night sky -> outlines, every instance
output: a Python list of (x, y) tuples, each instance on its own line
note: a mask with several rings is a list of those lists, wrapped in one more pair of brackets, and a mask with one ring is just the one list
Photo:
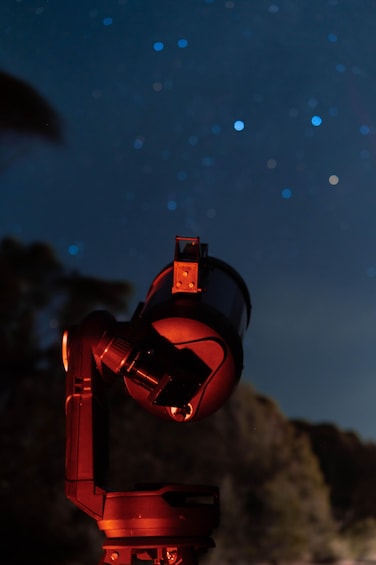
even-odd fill
[(64, 264), (83, 273), (111, 280), (126, 279), (135, 285), (135, 296), (127, 317), (144, 297), (155, 275), (173, 259), (175, 235), (197, 237), (208, 244), (209, 254), (227, 262), (241, 274), (249, 288), (253, 306), (251, 323), (244, 342), (245, 360), (243, 379), (252, 383), (256, 390), (273, 398), (286, 416), (318, 422), (331, 422), (376, 442), (376, 254), (376, 128), (376, 3), (372, 0), (114, 0), (65, 2), (56, 0), (3, 0), (0, 5), (0, 68), (28, 82), (40, 92), (58, 112), (63, 121), (64, 143), (60, 145), (6, 134), (0, 137), (0, 236), (15, 236), (25, 243), (40, 240), (51, 244)]

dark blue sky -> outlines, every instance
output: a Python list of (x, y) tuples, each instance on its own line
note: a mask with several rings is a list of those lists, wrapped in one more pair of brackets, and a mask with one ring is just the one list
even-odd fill
[(376, 191), (375, 186), (376, 128), (376, 79), (373, 1), (351, 0), (259, 0), (121, 0), (64, 2), (17, 0), (6, 0), (0, 4), (0, 67), (34, 85), (60, 113), (64, 122), (65, 144), (61, 147), (3, 136), (0, 140), (1, 191), (0, 236), (13, 235), (26, 242), (42, 240), (53, 245), (62, 261), (86, 274), (131, 281), (137, 290), (129, 314), (145, 294), (155, 275), (172, 260), (175, 235), (198, 237), (209, 245), (209, 254), (223, 259), (240, 272), (249, 287), (253, 305), (252, 321), (245, 339), (245, 376), (259, 391), (273, 397), (287, 416), (330, 422), (358, 432), (363, 438), (376, 440), (376, 348), (374, 344), (376, 321)]

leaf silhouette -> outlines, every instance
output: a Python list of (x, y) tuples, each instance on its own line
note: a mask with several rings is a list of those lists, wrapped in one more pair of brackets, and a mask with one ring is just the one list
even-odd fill
[(59, 143), (62, 141), (62, 126), (61, 119), (57, 112), (43, 96), (32, 86), (25, 81), (0, 69), (0, 133), (16, 133), (20, 135), (35, 136), (41, 137), (50, 142)]

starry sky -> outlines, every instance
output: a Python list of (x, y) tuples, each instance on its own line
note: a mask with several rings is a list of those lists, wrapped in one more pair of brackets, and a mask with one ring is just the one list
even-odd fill
[(273, 398), (287, 417), (332, 423), (358, 433), (363, 439), (376, 441), (376, 310), (376, 189), (376, 76), (375, 5), (373, 0), (81, 0), (70, 3), (52, 0), (3, 0), (0, 5), (0, 68), (32, 84), (57, 111), (63, 120), (64, 143), (60, 145), (9, 135), (0, 136), (0, 237), (13, 235), (25, 243), (40, 240), (51, 244), (64, 264), (86, 274), (113, 280), (126, 279), (134, 284), (135, 292), (128, 316), (143, 298), (156, 274), (173, 259), (175, 235), (197, 237), (208, 245), (209, 255), (225, 260), (241, 274), (249, 289), (253, 305), (251, 322), (244, 341), (245, 362), (242, 380), (251, 382), (256, 390)]

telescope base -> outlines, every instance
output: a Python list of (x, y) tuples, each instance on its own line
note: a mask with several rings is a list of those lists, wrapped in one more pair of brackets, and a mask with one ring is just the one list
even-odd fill
[(181, 538), (167, 537), (143, 538), (119, 538), (107, 539), (102, 546), (104, 553), (99, 565), (132, 565), (148, 563), (155, 565), (198, 565), (198, 555), (206, 552), (210, 548), (215, 547), (214, 541), (210, 538)]

